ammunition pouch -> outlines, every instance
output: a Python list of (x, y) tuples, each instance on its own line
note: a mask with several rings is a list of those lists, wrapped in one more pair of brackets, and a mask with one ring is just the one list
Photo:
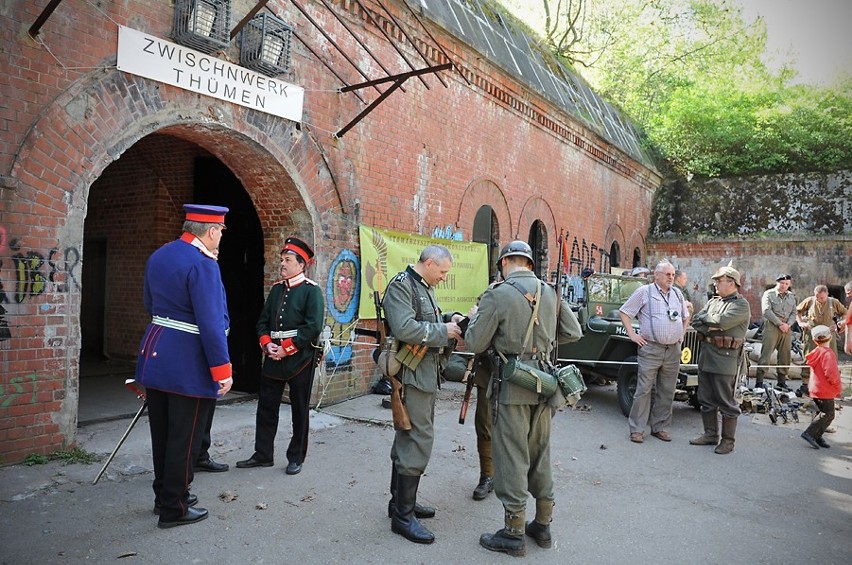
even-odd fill
[(744, 344), (744, 339), (731, 336), (705, 336), (705, 341), (720, 349), (738, 349)]

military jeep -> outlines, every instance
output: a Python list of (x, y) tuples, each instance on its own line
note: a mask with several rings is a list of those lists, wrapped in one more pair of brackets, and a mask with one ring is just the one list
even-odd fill
[[(582, 285), (567, 297), (578, 317), (584, 332), (583, 337), (575, 343), (559, 345), (558, 356), (560, 364), (573, 363), (579, 367), (587, 384), (603, 380), (616, 382), (619, 405), (625, 416), (629, 414), (637, 384), (637, 346), (628, 337), (619, 315), (618, 310), (636, 289), (648, 283), (647, 279), (643, 278), (595, 273), (582, 281)], [(700, 334), (688, 327), (684, 341), (681, 358), (682, 364), (675, 395), (675, 400), (687, 402), (698, 409), (696, 364), (700, 343)], [(633, 320), (634, 329), (638, 332), (638, 322)]]

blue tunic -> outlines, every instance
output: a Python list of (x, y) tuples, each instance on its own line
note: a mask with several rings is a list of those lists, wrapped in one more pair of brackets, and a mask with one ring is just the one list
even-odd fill
[(141, 343), (137, 361), (136, 380), (145, 387), (193, 397), (216, 398), (219, 387), (217, 382), (231, 377), (226, 331), (229, 325), (225, 292), (217, 262), (189, 243), (192, 238), (185, 233), (181, 239), (168, 243), (153, 253), (147, 262), (144, 283), (144, 307), (149, 314), (198, 326), (198, 334), (150, 323)]

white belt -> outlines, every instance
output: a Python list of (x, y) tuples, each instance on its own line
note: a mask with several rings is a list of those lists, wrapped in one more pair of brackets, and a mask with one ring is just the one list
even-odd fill
[[(200, 331), (197, 325), (168, 318), (167, 317), (153, 316), (152, 319), (152, 324), (170, 328), (189, 333), (199, 335)], [(230, 328), (226, 328), (225, 333), (226, 337), (229, 334)]]
[(284, 339), (291, 338), (297, 336), (298, 330), (289, 330), (287, 331), (274, 331), (270, 332), (270, 338), (275, 339)]

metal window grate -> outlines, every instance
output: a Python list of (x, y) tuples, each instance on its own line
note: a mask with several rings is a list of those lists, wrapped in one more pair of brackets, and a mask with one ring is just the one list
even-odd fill
[(176, 0), (173, 35), (176, 42), (206, 53), (211, 53), (218, 50), (227, 48), (230, 43), (231, 9), (230, 0)]
[(292, 27), (282, 20), (273, 15), (264, 13), (256, 16), (249, 21), (241, 34), (240, 61), (242, 65), (269, 76), (275, 76), (288, 72), (290, 66)]

